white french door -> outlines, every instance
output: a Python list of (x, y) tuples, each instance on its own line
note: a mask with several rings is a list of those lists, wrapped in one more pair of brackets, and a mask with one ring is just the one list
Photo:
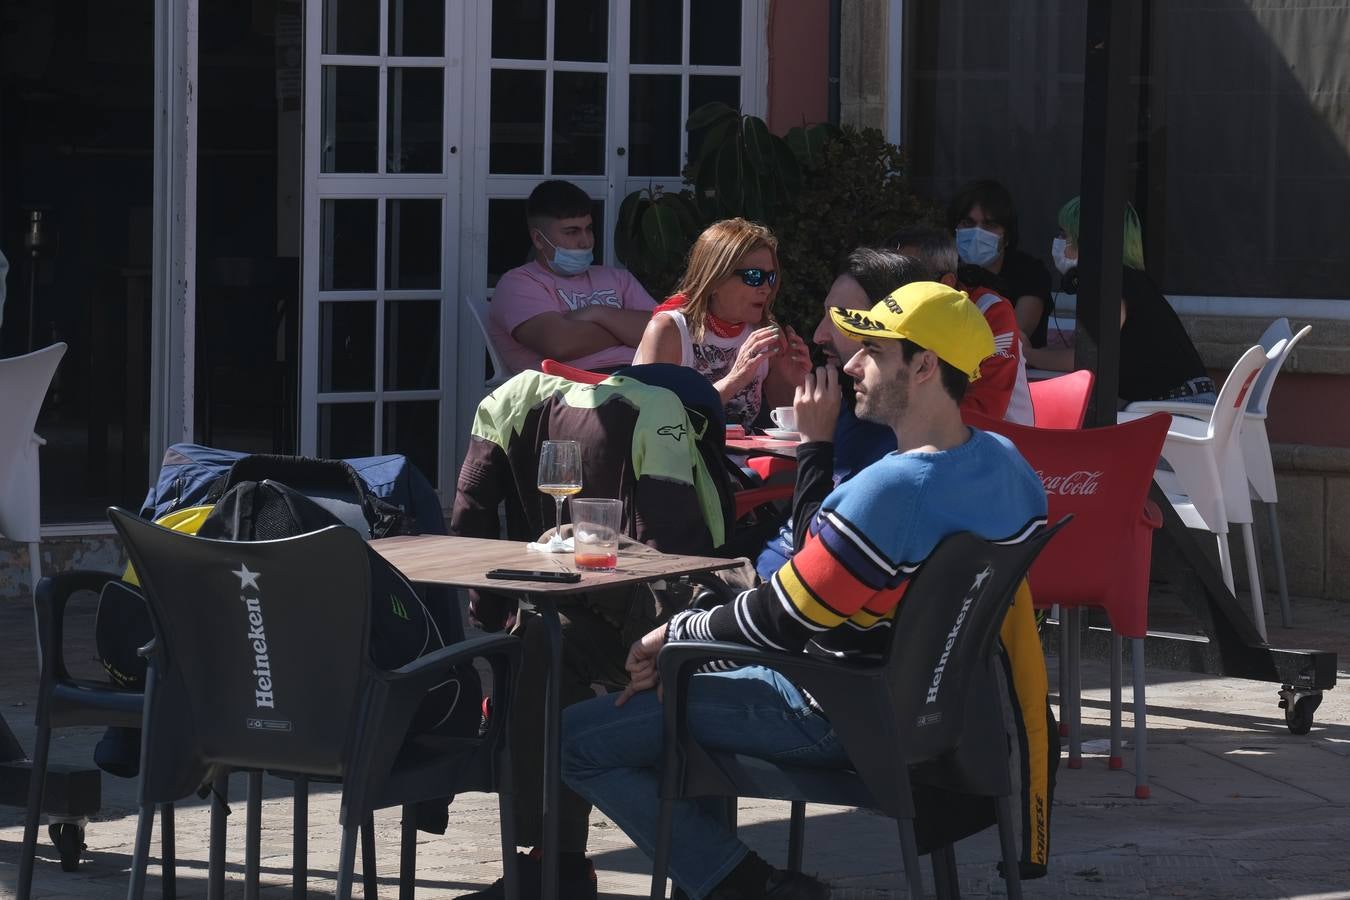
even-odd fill
[(486, 374), (483, 339), (461, 297), (490, 297), (500, 274), (527, 261), (530, 245), (524, 224), (525, 198), (546, 178), (567, 178), (593, 197), (599, 260), (614, 265), (611, 235), (615, 211), (627, 192), (654, 184), (677, 190), (689, 143), (683, 124), (692, 108), (717, 99), (762, 116), (767, 106), (765, 32), (767, 0), (308, 0), (306, 15), (306, 163), (302, 447), (325, 457), (401, 451), (436, 481), (447, 504)]
[(305, 453), (327, 458), (403, 452), (443, 491), (452, 481), (447, 439), (456, 426), (453, 403), (447, 408), (447, 391), (452, 382), (458, 321), (453, 303), (459, 278), (460, 121), (457, 111), (460, 93), (462, 0), (309, 0), (306, 5), (304, 246), (301, 411), (301, 445)]

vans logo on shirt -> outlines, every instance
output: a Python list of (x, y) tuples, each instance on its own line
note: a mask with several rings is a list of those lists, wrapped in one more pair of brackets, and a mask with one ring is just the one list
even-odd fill
[(567, 291), (560, 287), (555, 290), (561, 301), (572, 311), (592, 306), (606, 306), (618, 309), (623, 308), (623, 303), (616, 290), (612, 289), (602, 289), (591, 292), (581, 291)]

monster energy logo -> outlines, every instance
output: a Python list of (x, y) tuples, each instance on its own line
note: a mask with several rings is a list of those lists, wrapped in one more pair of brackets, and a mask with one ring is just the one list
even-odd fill
[(410, 618), (406, 607), (397, 595), (391, 593), (389, 597), (393, 614), (399, 618), (406, 621)]

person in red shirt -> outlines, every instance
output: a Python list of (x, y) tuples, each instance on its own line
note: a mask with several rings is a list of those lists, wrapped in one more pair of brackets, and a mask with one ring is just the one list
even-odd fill
[(922, 262), (937, 281), (965, 292), (983, 314), (995, 338), (995, 353), (980, 365), (981, 377), (970, 385), (961, 404), (962, 412), (972, 411), (1024, 425), (1035, 425), (1015, 309), (1006, 298), (986, 287), (969, 288), (958, 282), (956, 272), (959, 261), (955, 240), (951, 234), (935, 228), (918, 227), (899, 231), (886, 241), (886, 246)]

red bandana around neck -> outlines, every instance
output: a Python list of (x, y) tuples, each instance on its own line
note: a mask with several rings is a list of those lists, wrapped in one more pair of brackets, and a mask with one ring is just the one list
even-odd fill
[[(717, 336), (728, 339), (738, 337), (746, 327), (744, 323), (731, 323), (717, 317), (710, 310), (705, 313), (705, 324)], [(685, 294), (674, 294), (655, 308), (654, 313), (679, 310), (689, 301)]]

